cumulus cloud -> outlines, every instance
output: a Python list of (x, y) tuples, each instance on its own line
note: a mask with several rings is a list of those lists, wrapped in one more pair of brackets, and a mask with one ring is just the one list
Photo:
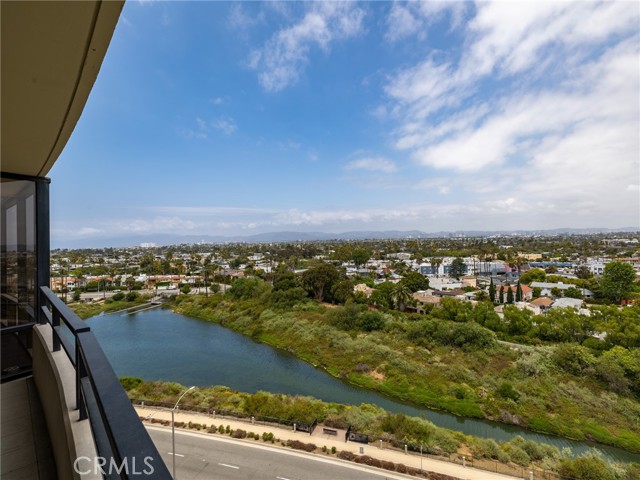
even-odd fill
[(397, 166), (393, 161), (380, 157), (367, 157), (351, 161), (343, 167), (347, 170), (363, 170), (375, 172), (392, 173), (397, 171)]
[(258, 72), (259, 83), (266, 91), (277, 92), (297, 82), (309, 60), (312, 49), (316, 48), (326, 53), (330, 50), (332, 43), (358, 35), (363, 31), (364, 10), (358, 7), (357, 3), (345, 2), (320, 2), (309, 4), (302, 19), (291, 25), (276, 32), (266, 43), (263, 47), (252, 51), (249, 57), (248, 66)]
[[(441, 172), (455, 172), (457, 184), (488, 211), (498, 210), (515, 215), (546, 214), (574, 225), (579, 217), (596, 225), (613, 222), (612, 211), (619, 225), (638, 224), (640, 209), (636, 191), (628, 180), (640, 178), (640, 141), (638, 135), (640, 112), (640, 75), (638, 69), (640, 46), (637, 30), (640, 13), (632, 2), (478, 2), (473, 17), (460, 27), (465, 39), (459, 52), (431, 52), (414, 65), (407, 66), (391, 75), (385, 89), (389, 101), (378, 109), (396, 124), (392, 137), (396, 148), (407, 151), (418, 165)], [(421, 18), (413, 4), (395, 4), (389, 15), (389, 24), (410, 13), (415, 22)], [(406, 32), (411, 32), (411, 21), (406, 19)], [(440, 188), (434, 183), (422, 188)]]

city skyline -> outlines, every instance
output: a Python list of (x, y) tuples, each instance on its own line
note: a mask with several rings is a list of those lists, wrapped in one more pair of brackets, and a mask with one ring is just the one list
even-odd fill
[(472, 3), (453, 2), (369, 3), (186, 3), (145, 2), (126, 3), (102, 69), (74, 134), (52, 171), (52, 244), (59, 246), (102, 238), (167, 234), (236, 236), (276, 231), (327, 232), (398, 230), (446, 231), (640, 227), (640, 145), (637, 133), (640, 126), (639, 11), (636, 2)]

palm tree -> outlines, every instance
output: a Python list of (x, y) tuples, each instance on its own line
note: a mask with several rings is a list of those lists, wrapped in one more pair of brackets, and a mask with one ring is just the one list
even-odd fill
[(410, 288), (401, 282), (396, 284), (393, 290), (392, 295), (392, 299), (394, 303), (400, 311), (404, 311), (407, 305), (412, 299), (412, 292)]
[(437, 258), (434, 257), (430, 258), (430, 264), (432, 268), (432, 270), (435, 274), (436, 278), (440, 275), (438, 275), (440, 265), (442, 264), (443, 260), (442, 258)]

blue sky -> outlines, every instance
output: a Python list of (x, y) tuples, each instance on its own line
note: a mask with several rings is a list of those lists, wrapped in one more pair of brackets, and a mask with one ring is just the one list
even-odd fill
[(354, 230), (501, 230), (570, 227), (640, 227), (640, 5), (636, 2), (298, 2), (170, 2), (128, 1), (125, 6), (93, 90), (74, 133), (51, 173), (52, 243), (57, 246), (135, 235), (177, 234), (242, 235), (285, 230), (339, 232)]

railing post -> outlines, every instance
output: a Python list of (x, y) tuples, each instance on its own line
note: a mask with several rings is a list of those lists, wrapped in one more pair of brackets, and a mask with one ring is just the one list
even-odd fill
[(52, 325), (53, 333), (52, 338), (53, 336), (53, 351), (55, 352), (60, 350), (60, 340), (58, 336), (58, 330), (55, 328), (60, 326), (60, 312), (56, 308), (52, 306)]
[(82, 393), (82, 383), (81, 381), (87, 374), (84, 362), (82, 358), (80, 347), (79, 334), (75, 339), (75, 350), (76, 372), (76, 407), (79, 411), (79, 420), (83, 420), (87, 418), (87, 412)]

